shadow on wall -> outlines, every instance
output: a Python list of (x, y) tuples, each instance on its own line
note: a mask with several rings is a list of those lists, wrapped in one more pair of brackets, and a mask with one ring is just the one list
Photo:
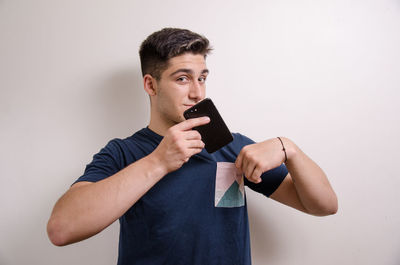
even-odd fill
[(92, 91), (92, 95), (88, 98), (98, 111), (98, 115), (96, 115), (95, 121), (99, 127), (106, 131), (108, 136), (115, 138), (116, 137), (124, 138), (131, 135), (138, 130), (148, 125), (150, 116), (149, 112), (150, 108), (150, 103), (148, 97), (143, 88), (142, 77), (139, 69), (122, 69), (111, 74), (101, 81), (99, 85), (94, 87)]
[[(250, 230), (252, 261), (255, 264), (272, 264), (278, 260), (279, 260), (279, 254), (282, 250), (281, 240), (281, 235), (277, 234), (273, 221), (267, 219), (262, 215), (260, 213), (260, 209), (253, 203), (249, 203), (248, 199), (248, 209)], [(257, 257), (257, 260), (254, 258)]]
[[(118, 248), (118, 234), (119, 228), (118, 221), (113, 224), (97, 235), (87, 240), (62, 247), (57, 247), (51, 244), (47, 236), (46, 229), (47, 221), (49, 216), (45, 213), (51, 209), (54, 202), (51, 202), (50, 196), (42, 196), (49, 199), (41, 205), (36, 207), (37, 211), (32, 213), (27, 219), (23, 221), (17, 232), (10, 230), (7, 236), (9, 245), (8, 248), (9, 252), (5, 255), (7, 259), (3, 260), (0, 254), (0, 264), (4, 265), (21, 264), (42, 265), (59, 264), (57, 265), (80, 264), (86, 264), (88, 260), (99, 265), (116, 264)], [(51, 204), (51, 208), (47, 207)], [(23, 251), (23, 255), (19, 254)]]
[[(94, 264), (106, 264), (115, 263), (118, 246), (118, 224), (114, 225), (93, 238), (83, 242), (60, 248), (53, 246), (47, 238), (46, 225), (50, 212), (56, 201), (69, 186), (83, 171), (88, 158), (94, 154), (111, 139), (116, 137), (123, 138), (130, 136), (139, 129), (147, 126), (149, 118), (149, 100), (147, 94), (143, 91), (142, 79), (139, 69), (131, 68), (125, 68), (109, 73), (104, 73), (88, 86), (81, 83), (76, 95), (73, 91), (67, 92), (68, 96), (61, 103), (60, 107), (66, 108), (66, 116), (62, 116), (62, 124), (72, 135), (65, 134), (64, 139), (69, 139), (57, 152), (50, 154), (61, 163), (53, 163), (50, 168), (44, 168), (34, 173), (44, 179), (55, 180), (49, 185), (43, 186), (42, 196), (36, 196), (34, 192), (25, 196), (35, 196), (33, 208), (21, 216), (21, 224), (17, 232), (12, 228), (4, 238), (10, 238), (8, 247), (14, 255), (11, 255), (9, 262), (0, 257), (0, 264), (83, 264), (80, 260), (85, 257), (90, 257)], [(25, 250), (24, 255), (15, 255), (21, 250)], [(51, 175), (55, 172), (60, 172), (57, 176)]]

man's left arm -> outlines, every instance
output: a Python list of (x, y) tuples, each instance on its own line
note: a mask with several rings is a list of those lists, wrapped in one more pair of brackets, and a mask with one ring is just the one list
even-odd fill
[[(261, 177), (262, 173), (277, 167), (284, 162), (289, 172), (289, 173), (277, 189), (271, 196), (271, 198), (282, 203), (312, 215), (323, 216), (337, 213), (338, 205), (337, 198), (323, 170), (313, 161), (295, 144), (288, 138), (281, 137), (282, 144), (278, 138), (269, 139), (263, 142), (253, 144), (245, 146), (241, 151), (235, 163), (237, 168), (244, 173), (248, 180), (255, 183), (259, 183), (262, 181)], [(284, 145), (285, 151), (283, 150)]]

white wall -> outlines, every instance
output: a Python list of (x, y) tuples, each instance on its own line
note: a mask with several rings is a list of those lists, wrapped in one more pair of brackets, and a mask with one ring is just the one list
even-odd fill
[(339, 198), (340, 210), (335, 216), (320, 218), (303, 214), (252, 192), (247, 192), (251, 223), (253, 263), (281, 265), (338, 264), (400, 264), (400, 201), (398, 164), (400, 145), (399, 101), (400, 75), (400, 4), (399, 0), (313, 1), (309, 0), (297, 1), (103, 1), (88, 0), (50, 1), (0, 0), (0, 211), (0, 265), (28, 264), (32, 265), (75, 264), (116, 264), (118, 229), (117, 222), (100, 234), (83, 242), (60, 248), (51, 245), (46, 234), (46, 223), (55, 201), (83, 171), (92, 156), (111, 138), (128, 136), (147, 124), (149, 114), (147, 98), (142, 90), (139, 68), (138, 47), (143, 39), (152, 32), (166, 26), (185, 27), (206, 35), (211, 41), (215, 49), (208, 62), (211, 73), (208, 83), (208, 96), (212, 97), (232, 131), (239, 131), (258, 141), (280, 135), (290, 137), (325, 170)]

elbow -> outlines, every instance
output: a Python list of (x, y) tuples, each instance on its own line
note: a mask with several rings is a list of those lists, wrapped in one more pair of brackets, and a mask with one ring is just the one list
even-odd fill
[(337, 198), (336, 198), (331, 207), (329, 210), (330, 210), (329, 215), (333, 215), (337, 213), (338, 211), (338, 202)]
[(333, 215), (337, 213), (338, 209), (338, 200), (336, 195), (333, 191), (333, 195), (331, 199), (329, 204), (328, 205), (327, 210), (326, 208), (327, 215)]
[(64, 224), (63, 226), (63, 221), (58, 218), (52, 216), (49, 220), (47, 226), (47, 233), (50, 240), (53, 245), (58, 246), (64, 246), (69, 244), (68, 235), (66, 232), (66, 228)]
[(308, 211), (307, 212), (312, 215), (319, 216), (327, 216), (336, 214), (338, 211), (338, 201), (336, 197), (336, 196), (329, 201), (330, 202), (320, 203), (318, 206), (313, 209), (308, 209)]
[(308, 214), (321, 217), (326, 216), (333, 215), (337, 213), (338, 209), (339, 208), (331, 207), (326, 207), (324, 208), (320, 208), (312, 210), (307, 210), (307, 212)]
[(320, 212), (319, 216), (327, 216), (336, 214), (338, 210), (338, 205), (336, 204), (334, 205), (333, 205), (326, 207)]

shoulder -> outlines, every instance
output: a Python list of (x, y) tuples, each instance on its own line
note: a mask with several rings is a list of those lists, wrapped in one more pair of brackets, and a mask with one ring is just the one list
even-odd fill
[(122, 153), (126, 152), (127, 148), (128, 141), (126, 137), (126, 139), (115, 138), (111, 140), (101, 149), (99, 153), (102, 154), (108, 154), (114, 157), (114, 156), (118, 156)]
[(136, 132), (132, 135), (122, 139), (123, 138), (115, 138), (109, 141), (105, 147), (111, 151), (116, 153), (121, 152), (132, 151), (138, 148), (140, 149), (140, 146), (147, 145), (151, 142), (152, 138), (152, 137), (147, 134), (145, 129), (143, 129)]
[(139, 131), (128, 137), (124, 138), (114, 138), (108, 141), (106, 145), (94, 156), (96, 157), (108, 157), (109, 159), (114, 161), (117, 165), (121, 166), (125, 166), (129, 163), (131, 163), (137, 160), (137, 156), (141, 156), (141, 154), (144, 148), (143, 147), (145, 141), (142, 140), (143, 136), (140, 135), (140, 131)]
[(240, 133), (232, 133), (233, 139), (233, 141), (216, 152), (216, 155), (219, 157), (218, 155), (222, 155), (221, 156), (226, 158), (227, 157), (229, 158), (228, 161), (230, 160), (234, 161), (239, 154), (243, 147), (247, 145), (252, 144), (255, 142), (246, 136)]
[(246, 136), (240, 133), (232, 133), (232, 135), (234, 139), (233, 143), (236, 144), (242, 145), (242, 146), (251, 144), (256, 143), (253, 140)]

